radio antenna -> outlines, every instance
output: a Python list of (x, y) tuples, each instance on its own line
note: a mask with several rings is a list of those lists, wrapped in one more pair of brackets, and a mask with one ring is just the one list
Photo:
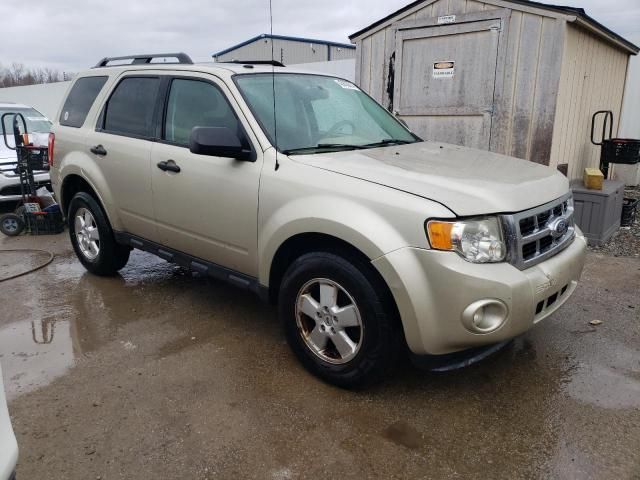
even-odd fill
[(273, 28), (273, 19), (272, 0), (269, 0), (270, 26), (270, 32), (271, 36), (270, 40), (271, 46), (271, 55), (272, 77), (273, 110), (274, 133), (275, 149), (275, 168), (276, 172), (279, 169), (278, 152), (277, 123), (276, 106), (275, 72), (274, 55)]

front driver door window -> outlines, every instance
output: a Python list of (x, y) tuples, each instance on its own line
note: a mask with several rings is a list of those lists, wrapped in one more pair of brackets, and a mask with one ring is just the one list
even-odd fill
[(244, 162), (234, 159), (191, 154), (188, 147), (192, 127), (226, 127), (236, 132), (249, 149), (251, 144), (247, 132), (223, 88), (205, 78), (173, 78), (169, 88), (164, 115), (162, 140), (153, 146), (152, 165), (172, 160), (180, 169), (179, 173), (153, 168), (152, 179), (155, 211), (161, 243), (169, 247), (250, 275), (257, 275), (257, 219), (258, 187), (261, 158), (254, 162)]

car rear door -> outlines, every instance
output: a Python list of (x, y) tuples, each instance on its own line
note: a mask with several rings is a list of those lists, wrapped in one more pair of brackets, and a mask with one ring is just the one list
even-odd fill
[[(189, 149), (189, 137), (193, 127), (227, 127), (244, 137), (248, 148), (258, 144), (243, 116), (237, 114), (238, 106), (225, 84), (214, 77), (206, 74), (190, 73), (184, 76), (173, 76), (168, 85), (160, 138), (152, 147), (152, 186), (159, 241), (164, 245), (217, 264), (253, 276), (257, 275), (257, 222), (259, 178), (262, 165), (262, 152), (256, 152), (257, 160), (253, 162), (191, 153)], [(181, 170), (177, 172), (161, 169), (162, 162), (171, 162)]]
[(153, 239), (156, 235), (155, 222), (152, 199), (150, 172), (151, 148), (156, 132), (157, 117), (161, 110), (159, 98), (162, 76), (153, 74), (131, 72), (122, 76), (116, 83), (101, 110), (95, 130), (91, 130), (87, 137), (86, 149), (95, 161), (110, 190), (111, 210), (116, 212), (125, 231), (144, 238)]

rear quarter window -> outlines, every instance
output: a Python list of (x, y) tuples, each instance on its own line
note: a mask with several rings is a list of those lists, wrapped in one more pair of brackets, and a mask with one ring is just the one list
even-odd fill
[(108, 78), (107, 76), (94, 76), (90, 77), (84, 77), (77, 80), (73, 86), (66, 99), (59, 119), (59, 123), (64, 126), (74, 127), (78, 128), (82, 126), (90, 109)]

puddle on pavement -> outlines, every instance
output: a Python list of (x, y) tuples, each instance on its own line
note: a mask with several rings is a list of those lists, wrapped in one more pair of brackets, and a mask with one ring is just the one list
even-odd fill
[(389, 440), (399, 445), (412, 449), (418, 449), (424, 442), (423, 435), (410, 425), (403, 421), (397, 421), (385, 429), (383, 436)]
[[(119, 277), (103, 278), (88, 274), (72, 253), (56, 257), (53, 263), (44, 269), (3, 284), (4, 307), (0, 313), (0, 359), (8, 398), (11, 399), (45, 385), (67, 372), (79, 357), (109, 341), (119, 327), (138, 318), (143, 313), (147, 317), (161, 311), (163, 302), (161, 289), (151, 292), (146, 287), (170, 282), (177, 277), (188, 277), (189, 274), (149, 254), (134, 251), (128, 266)], [(0, 261), (0, 279), (37, 265), (47, 258), (45, 254), (4, 253)]]
[(631, 409), (640, 407), (640, 364), (639, 360), (640, 356), (637, 350), (629, 348), (620, 343), (611, 341), (609, 349), (615, 353), (615, 357), (609, 360), (606, 365), (602, 362), (578, 363), (570, 376), (565, 388), (568, 395), (578, 401), (606, 409)]
[(63, 375), (73, 365), (74, 353), (70, 322), (50, 320), (46, 319), (42, 321), (24, 322), (17, 322), (0, 329), (0, 362), (2, 366), (7, 394), (10, 400), (20, 394), (28, 392), (48, 383), (59, 376)]

